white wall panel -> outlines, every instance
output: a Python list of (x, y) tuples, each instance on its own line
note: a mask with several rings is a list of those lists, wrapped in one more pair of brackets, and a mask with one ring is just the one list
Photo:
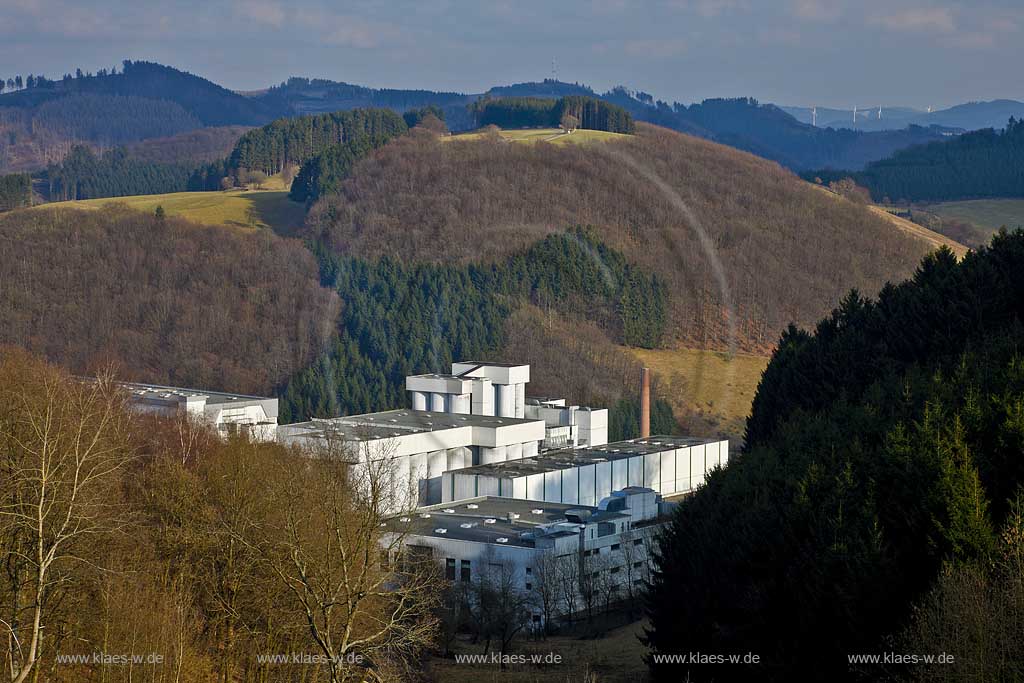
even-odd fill
[(560, 471), (552, 471), (544, 474), (544, 490), (545, 492), (543, 500), (551, 502), (562, 502), (562, 494), (561, 475)]
[(537, 474), (529, 475), (527, 479), (527, 493), (528, 499), (535, 500), (544, 500), (544, 474)]
[(478, 475), (477, 496), (499, 496), (499, 478), (497, 477), (486, 475)]
[(675, 450), (660, 453), (661, 465), (660, 464), (661, 484), (661, 488), (656, 490), (665, 495), (669, 495), (676, 492), (676, 484), (675, 461), (676, 461)]
[(629, 468), (628, 475), (628, 486), (643, 486), (643, 456), (628, 457)]
[(611, 462), (602, 462), (595, 465), (596, 487), (596, 497), (598, 501), (610, 495), (612, 489)]
[(562, 481), (562, 494), (563, 502), (569, 504), (579, 504), (579, 475), (578, 468), (572, 468), (561, 471)]
[(620, 490), (628, 486), (628, 459), (618, 459), (611, 462), (612, 468), (612, 486), (614, 490)]
[(579, 499), (578, 504), (582, 505), (595, 506), (597, 502), (595, 492), (595, 467), (592, 465), (585, 465), (578, 468), (579, 476)]
[(690, 466), (691, 488), (696, 488), (699, 484), (703, 482), (705, 463), (705, 445), (697, 445), (690, 448)]
[(660, 454), (656, 453), (650, 453), (643, 456), (644, 468), (644, 486), (658, 490), (660, 486)]
[(523, 458), (523, 445), (519, 442), (514, 444), (509, 444), (506, 448), (506, 460), (517, 460)]

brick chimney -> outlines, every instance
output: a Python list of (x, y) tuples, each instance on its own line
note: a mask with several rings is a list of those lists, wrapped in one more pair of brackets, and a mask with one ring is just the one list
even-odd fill
[(640, 418), (640, 437), (645, 438), (650, 436), (650, 369), (644, 366), (641, 371)]

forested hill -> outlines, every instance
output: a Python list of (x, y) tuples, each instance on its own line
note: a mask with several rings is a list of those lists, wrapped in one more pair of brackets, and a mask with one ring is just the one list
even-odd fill
[[(639, 125), (637, 135), (593, 145), (509, 144), (498, 136), (468, 139), (404, 136), (358, 164), (335, 197), (327, 197), (310, 209), (307, 238), (321, 241), (328, 251), (370, 257), (389, 256), (408, 262), (473, 262), (503, 258), (571, 225), (591, 225), (599, 239), (668, 284), (670, 329), (691, 344), (724, 348), (730, 344), (729, 325), (734, 322), (740, 346), (764, 350), (792, 319), (808, 325), (836, 304), (850, 285), (875, 293), (886, 281), (908, 275), (929, 246), (898, 230), (865, 207), (819, 191), (774, 164), (730, 148), (655, 127)], [(703, 247), (701, 231), (709, 236)]]
[(37, 170), (47, 164), (60, 162), (74, 144), (86, 143), (101, 147), (111, 147), (150, 138), (165, 137), (206, 126), (261, 125), (283, 113), (271, 103), (242, 96), (200, 77), (155, 63), (125, 61), (120, 69), (102, 70), (95, 74), (84, 73), (68, 74), (58, 80), (34, 77), (28, 80), (30, 87), (0, 95), (0, 173), (11, 170)]
[(1024, 120), (1011, 119), (1003, 131), (987, 129), (965, 134), (954, 139), (912, 147), (895, 153), (892, 157), (869, 164), (863, 171), (855, 173), (828, 170), (804, 173), (807, 179), (820, 178), (824, 183), (848, 177), (870, 190), (873, 198), (880, 201), (886, 198), (896, 201), (949, 201), (961, 199), (1008, 197), (1024, 197)]
[(328, 344), (339, 308), (337, 296), (320, 286), (316, 261), (298, 241), (281, 239), (268, 232), (198, 226), (191, 222), (119, 208), (87, 210), (58, 206), (0, 213), (0, 320), (0, 345), (20, 345), (76, 373), (92, 373), (114, 363), (124, 379), (266, 395), (312, 361)]
[(258, 170), (269, 175), (280, 172), (289, 165), (300, 165), (332, 146), (348, 142), (361, 134), (371, 138), (383, 136), (389, 137), (406, 132), (407, 127), (403, 117), (388, 109), (355, 109), (323, 114), (279, 119), (260, 128), (249, 131), (240, 138), (229, 158), (229, 168), (236, 169)]
[(506, 128), (577, 128), (627, 134), (635, 132), (635, 126), (632, 116), (623, 108), (591, 96), (570, 95), (556, 99), (533, 97), (516, 97), (484, 98), (475, 102), (471, 109), (479, 126), (495, 125)]
[(748, 425), (746, 450), (681, 506), (666, 537), (650, 600), (649, 641), (655, 652), (759, 652), (762, 665), (654, 667), (654, 680), (789, 681), (812, 669), (821, 681), (906, 680), (907, 664), (858, 670), (846, 657), (861, 652), (955, 653), (955, 660), (940, 665), (942, 680), (1016, 680), (1024, 657), (1024, 641), (1020, 639), (1021, 580), (1024, 570), (1024, 380), (1021, 356), (1024, 328), (1024, 232), (998, 234), (990, 245), (958, 261), (947, 249), (925, 258), (912, 278), (867, 300), (854, 291), (810, 332), (791, 327), (783, 335), (758, 388)]
[(434, 105), (441, 108), (450, 127), (456, 131), (470, 128), (473, 122), (466, 107), (474, 100), (475, 96), (454, 92), (440, 92), (432, 90), (372, 88), (324, 79), (314, 79), (294, 77), (253, 96), (275, 109), (295, 115), (328, 113), (333, 111), (360, 108), (388, 108), (398, 112)]
[(103, 70), (95, 74), (66, 75), (60, 80), (43, 79), (32, 87), (0, 96), (0, 107), (29, 108), (73, 94), (87, 94), (109, 96), (129, 96), (175, 103), (206, 126), (241, 125), (262, 125), (280, 112), (270, 104), (242, 96), (204, 78), (167, 66), (151, 62), (125, 60), (120, 69)]

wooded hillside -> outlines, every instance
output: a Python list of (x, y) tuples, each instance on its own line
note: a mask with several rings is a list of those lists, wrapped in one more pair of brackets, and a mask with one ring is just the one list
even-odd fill
[[(388, 255), (405, 260), (466, 263), (498, 258), (520, 251), (545, 235), (576, 225), (593, 225), (596, 237), (637, 265), (660, 276), (669, 294), (669, 336), (702, 346), (723, 347), (729, 343), (729, 323), (735, 322), (741, 347), (766, 348), (790, 321), (808, 325), (833, 307), (850, 286), (874, 293), (888, 280), (907, 276), (928, 248), (861, 206), (822, 193), (770, 162), (708, 142), (649, 126), (640, 126), (640, 134), (625, 142), (580, 148), (508, 144), (498, 139), (442, 143), (424, 136), (401, 138), (358, 165), (337, 196), (325, 199), (313, 207), (308, 223), (308, 237), (322, 239), (327, 250), (366, 257)], [(655, 173), (664, 186), (644, 173)]]
[(403, 118), (391, 110), (383, 109), (355, 109), (318, 115), (276, 120), (266, 126), (250, 131), (241, 137), (231, 155), (229, 162), (230, 168), (261, 172), (271, 175), (280, 172), (286, 165), (295, 164), (300, 165), (323, 152), (330, 147), (348, 142), (358, 135), (373, 137), (388, 137), (406, 132), (407, 127)]
[(277, 238), (267, 231), (247, 232), (208, 227), (117, 208), (85, 211), (63, 208), (12, 211), (0, 217), (0, 344), (15, 344), (40, 354), (76, 373), (84, 373), (114, 361), (126, 379), (253, 393), (268, 393), (322, 351), (333, 330), (339, 306), (336, 295), (320, 287), (316, 261), (300, 243)]
[(148, 139), (124, 146), (129, 157), (153, 163), (197, 163), (213, 161), (227, 157), (234, 148), (238, 140), (249, 128), (242, 126), (226, 126), (201, 128), (181, 133), (173, 136)]
[(1024, 120), (1011, 119), (1003, 131), (987, 129), (965, 134), (956, 138), (915, 146), (896, 152), (892, 157), (873, 162), (860, 172), (834, 171), (827, 170), (803, 174), (808, 179), (820, 178), (825, 184), (850, 176), (859, 184), (869, 189), (873, 198), (880, 201), (886, 198), (896, 201), (931, 201), (935, 202), (982, 198), (1024, 197)]
[[(664, 541), (649, 606), (651, 647), (657, 652), (758, 652), (762, 665), (653, 666), (654, 680), (792, 681), (813, 669), (820, 680), (1017, 680), (1024, 657), (1020, 615), (1024, 605), (1024, 381), (1020, 351), (1024, 305), (1024, 232), (998, 234), (989, 246), (958, 260), (946, 249), (927, 256), (912, 278), (868, 300), (853, 291), (810, 332), (791, 328), (784, 333), (760, 384), (748, 424), (746, 449), (681, 506)], [(956, 653), (937, 668), (910, 669), (906, 664), (857, 668), (847, 657), (852, 652)]]

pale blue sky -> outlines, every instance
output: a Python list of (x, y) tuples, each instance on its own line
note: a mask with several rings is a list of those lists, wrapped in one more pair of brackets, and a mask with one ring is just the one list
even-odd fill
[(479, 92), (491, 85), (548, 78), (555, 57), (559, 79), (586, 83), (601, 91), (620, 83), (670, 101), (693, 102), (707, 97), (748, 95), (778, 103), (844, 107), (874, 105), (945, 106), (968, 100), (1024, 97), (1024, 1), (998, 0), (927, 2), (920, 0), (684, 0), (557, 2), (533, 0), (333, 2), (322, 0), (168, 0), (159, 3), (121, 0), (0, 0), (0, 70), (4, 75), (40, 73), (56, 78), (66, 71), (108, 68), (126, 58), (155, 60), (197, 73), (233, 89), (258, 89), (298, 74), (382, 87), (408, 87)]

